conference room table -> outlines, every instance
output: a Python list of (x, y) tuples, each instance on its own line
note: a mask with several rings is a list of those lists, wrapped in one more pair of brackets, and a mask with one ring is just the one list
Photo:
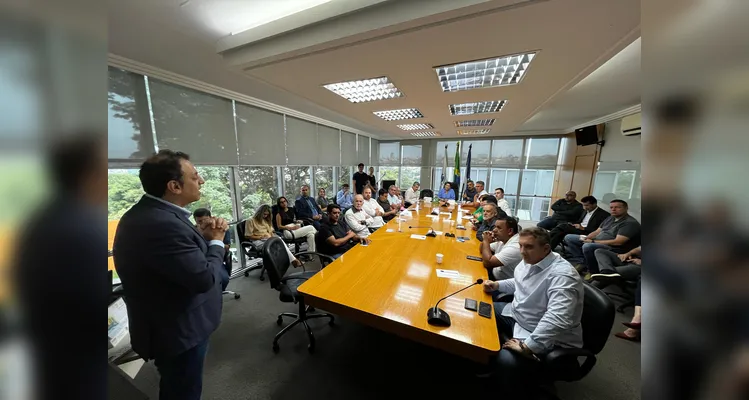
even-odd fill
[[(476, 285), (442, 301), (439, 307), (450, 315), (451, 326), (443, 327), (427, 324), (427, 311), (440, 299), (480, 279), (487, 280), (487, 273), (481, 262), (467, 259), (468, 255), (480, 256), (479, 243), (468, 219), (459, 219), (457, 206), (453, 209), (438, 207), (440, 214), (437, 218), (431, 218), (432, 204), (421, 202), (417, 212), (415, 204), (411, 206), (409, 215), (394, 218), (371, 235), (371, 243), (367, 246), (357, 245), (313, 276), (298, 289), (304, 296), (307, 304), (375, 328), (482, 363), (488, 363), (500, 350), (494, 312), (487, 318), (464, 308), (464, 300), (468, 298), (492, 304), (492, 297), (483, 291), (482, 285)], [(439, 233), (437, 237), (412, 238), (411, 235), (425, 235), (430, 228)], [(454, 271), (450, 277), (438, 277), (437, 269)], [(437, 253), (443, 254), (442, 264), (437, 263)], [(460, 236), (470, 238), (464, 242), (457, 241)], [(456, 229), (459, 223), (465, 226), (465, 230)], [(464, 209), (466, 216), (474, 209)], [(444, 236), (449, 232), (456, 237)]]

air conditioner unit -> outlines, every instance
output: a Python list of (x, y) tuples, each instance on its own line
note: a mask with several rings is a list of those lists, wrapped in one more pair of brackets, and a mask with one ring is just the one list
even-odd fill
[(630, 115), (622, 118), (621, 123), (621, 128), (622, 134), (626, 136), (637, 135), (641, 135), (641, 113)]

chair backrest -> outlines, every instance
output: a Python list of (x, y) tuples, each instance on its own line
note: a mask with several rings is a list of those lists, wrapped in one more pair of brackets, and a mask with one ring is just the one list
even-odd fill
[(246, 221), (248, 221), (246, 219), (241, 221), (235, 225), (235, 228), (239, 237), (239, 242), (245, 241), (247, 240), (245, 236)]
[(288, 256), (285, 242), (278, 237), (274, 237), (268, 238), (263, 247), (262, 257), (263, 261), (263, 265), (267, 273), (272, 288), (277, 289), (281, 284), (281, 279), (286, 273), (289, 268), (291, 261)]
[(434, 197), (434, 194), (432, 190), (430, 189), (424, 189), (422, 190), (421, 190), (419, 198), (422, 199), (425, 197)]
[(581, 324), (583, 332), (583, 347), (597, 355), (603, 348), (610, 334), (615, 318), (615, 308), (614, 304), (608, 296), (599, 289), (587, 283), (584, 283), (584, 305)]

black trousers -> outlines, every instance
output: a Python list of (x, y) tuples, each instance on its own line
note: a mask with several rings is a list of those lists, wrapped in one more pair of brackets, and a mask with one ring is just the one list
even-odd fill
[(588, 233), (583, 230), (575, 228), (574, 226), (568, 223), (564, 222), (557, 225), (557, 226), (550, 230), (550, 245), (552, 250), (563, 241), (564, 237), (568, 234), (573, 234), (582, 235)]

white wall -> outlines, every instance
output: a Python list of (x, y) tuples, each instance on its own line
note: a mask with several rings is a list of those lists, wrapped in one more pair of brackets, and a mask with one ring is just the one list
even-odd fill
[(601, 150), (600, 162), (627, 162), (628, 160), (639, 163), (641, 160), (641, 135), (631, 136), (624, 136), (621, 132), (621, 120), (616, 120), (607, 123), (603, 137), (605, 144)]

